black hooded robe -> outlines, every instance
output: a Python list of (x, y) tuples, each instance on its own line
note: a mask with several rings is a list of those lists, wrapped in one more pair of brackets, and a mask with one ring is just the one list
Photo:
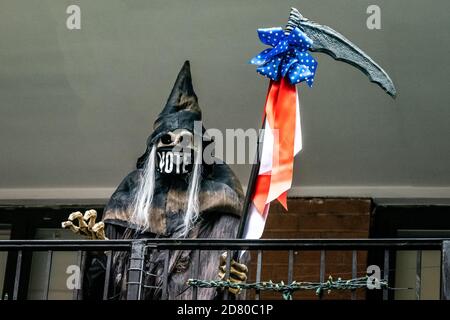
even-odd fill
[[(193, 132), (193, 121), (201, 119), (201, 112), (192, 86), (189, 62), (185, 62), (179, 74), (165, 107), (155, 122), (154, 131), (148, 140), (146, 153), (137, 161), (137, 169), (126, 176), (109, 200), (103, 214), (106, 236), (110, 239), (163, 238), (176, 237), (186, 208), (188, 181), (181, 179), (175, 179), (162, 175), (156, 175), (155, 188), (150, 216), (150, 227), (144, 233), (137, 231), (138, 227), (129, 222), (133, 209), (133, 200), (143, 173), (143, 168), (152, 147), (164, 133), (182, 128)], [(228, 239), (235, 238), (239, 224), (243, 200), (243, 192), (238, 179), (226, 164), (217, 163), (210, 165), (202, 165), (202, 175), (199, 195), (200, 217), (187, 238), (217, 238)], [(194, 268), (198, 267), (198, 279), (217, 280), (221, 251), (201, 251), (199, 267), (192, 262), (192, 250), (171, 252), (169, 267), (168, 286), (168, 299), (192, 299), (192, 290), (186, 284), (187, 280), (192, 277)], [(85, 299), (101, 299), (104, 284), (106, 256), (102, 253), (87, 256), (83, 295)], [(151, 251), (147, 255), (145, 261), (145, 274), (143, 282), (148, 289), (143, 289), (142, 299), (161, 299), (162, 275), (166, 251), (162, 252)], [(109, 299), (125, 299), (129, 264), (129, 253), (114, 253), (110, 282)], [(211, 288), (198, 288), (198, 299), (220, 299), (222, 292)]]

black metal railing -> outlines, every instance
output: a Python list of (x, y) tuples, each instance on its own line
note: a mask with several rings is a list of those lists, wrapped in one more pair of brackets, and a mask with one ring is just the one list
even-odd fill
[[(14, 278), (13, 291), (8, 296), (18, 300), (21, 282), (22, 258), (24, 253), (31, 252), (47, 252), (43, 293), (43, 299), (48, 299), (53, 253), (57, 251), (69, 251), (78, 253), (77, 265), (83, 270), (86, 251), (104, 251), (107, 257), (105, 282), (103, 289), (103, 298), (107, 300), (110, 278), (113, 252), (128, 252), (130, 261), (128, 273), (126, 299), (137, 300), (141, 298), (146, 253), (149, 249), (167, 252), (164, 261), (161, 299), (167, 299), (170, 253), (179, 250), (192, 250), (191, 262), (194, 267), (190, 278), (197, 279), (201, 267), (200, 260), (200, 251), (227, 251), (227, 271), (229, 268), (233, 252), (240, 250), (248, 250), (254, 253), (252, 258), (256, 260), (255, 281), (260, 282), (268, 279), (261, 279), (263, 267), (263, 251), (285, 251), (288, 259), (286, 282), (290, 283), (294, 280), (294, 252), (309, 251), (320, 251), (319, 281), (324, 283), (326, 272), (326, 251), (344, 251), (352, 253), (351, 272), (352, 278), (356, 278), (358, 270), (357, 251), (369, 252), (373, 251), (382, 252), (382, 278), (389, 283), (390, 269), (390, 258), (396, 251), (416, 251), (416, 280), (415, 293), (416, 299), (420, 299), (422, 279), (421, 275), (422, 265), (422, 251), (437, 250), (441, 252), (440, 289), (441, 299), (450, 300), (450, 239), (434, 238), (414, 238), (400, 239), (300, 239), (278, 240), (256, 240), (190, 239), (152, 239), (99, 241), (95, 240), (4, 240), (0, 241), (0, 252), (5, 251), (16, 255), (16, 270), (15, 275), (6, 275)], [(80, 299), (82, 288), (78, 288), (73, 291), (73, 299)], [(198, 288), (192, 287), (192, 299), (197, 299)], [(388, 299), (388, 289), (384, 288), (383, 293), (383, 299)], [(260, 293), (256, 292), (254, 299), (260, 299)], [(352, 292), (352, 299), (356, 298), (355, 292)]]

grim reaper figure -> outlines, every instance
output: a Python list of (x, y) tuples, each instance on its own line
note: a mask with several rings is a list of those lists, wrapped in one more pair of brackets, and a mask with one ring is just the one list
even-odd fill
[[(189, 63), (187, 60), (181, 69), (165, 106), (154, 123), (154, 130), (148, 139), (146, 151), (137, 161), (136, 169), (125, 177), (111, 197), (105, 208), (102, 221), (95, 224), (96, 211), (88, 210), (84, 215), (79, 212), (72, 213), (62, 226), (95, 239), (186, 238), (235, 238), (240, 220), (243, 198), (243, 191), (237, 178), (228, 166), (223, 163), (206, 164), (202, 159), (202, 151), (211, 141), (204, 138), (204, 128), (201, 133), (201, 137), (195, 137), (194, 123), (202, 119), (201, 111), (193, 88)], [(170, 254), (168, 285), (168, 299), (190, 299), (192, 294), (186, 283), (191, 276), (194, 266), (191, 260), (192, 251), (177, 251)], [(105, 275), (106, 255), (101, 252), (87, 256), (83, 295), (84, 299), (101, 299)], [(143, 299), (160, 299), (166, 251), (152, 251), (146, 257), (143, 295)], [(112, 287), (108, 294), (110, 299), (124, 299), (126, 295), (127, 280), (129, 264), (129, 253), (118, 253), (113, 256), (111, 276)], [(221, 252), (213, 251), (209, 252), (203, 251), (200, 255), (199, 279), (214, 280), (224, 276), (224, 258)], [(247, 269), (245, 265), (232, 261), (231, 276), (235, 281), (245, 281)], [(217, 289), (198, 289), (198, 299), (220, 299), (223, 292)], [(196, 138), (203, 139), (199, 147), (193, 142)]]

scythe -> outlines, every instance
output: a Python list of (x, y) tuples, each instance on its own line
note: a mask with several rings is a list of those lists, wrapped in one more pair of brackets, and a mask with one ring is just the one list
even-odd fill
[[(327, 54), (336, 60), (344, 62), (355, 67), (367, 75), (370, 81), (375, 83), (381, 87), (385, 92), (393, 98), (395, 98), (397, 93), (394, 83), (386, 72), (369, 56), (362, 50), (341, 34), (328, 26), (321, 25), (306, 18), (295, 8), (291, 8), (289, 19), (284, 32), (287, 35), (296, 28), (300, 29), (304, 34), (312, 40), (312, 44), (308, 51), (323, 53)], [(257, 158), (252, 167), (243, 208), (243, 212), (237, 236), (239, 238), (243, 237), (254, 193), (261, 160), (260, 158), (262, 141), (262, 135), (259, 136), (257, 148)], [(262, 129), (264, 129), (265, 120), (264, 119)]]

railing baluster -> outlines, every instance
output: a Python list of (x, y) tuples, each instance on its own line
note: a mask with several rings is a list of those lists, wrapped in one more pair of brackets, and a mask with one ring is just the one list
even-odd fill
[[(390, 254), (389, 250), (386, 249), (384, 252), (384, 273), (383, 277), (386, 282), (389, 283), (389, 254)], [(383, 289), (383, 300), (388, 300), (388, 289)]]
[(291, 284), (293, 281), (293, 272), (294, 258), (294, 254), (293, 250), (289, 250), (288, 255), (288, 284)]
[(81, 251), (81, 262), (79, 266), (80, 266), (80, 287), (78, 291), (78, 295), (77, 299), (80, 300), (83, 298), (82, 295), (83, 290), (84, 274), (85, 267), (86, 253), (85, 251)]
[[(226, 271), (224, 280), (226, 281), (229, 280), (230, 275), (231, 257), (231, 250), (227, 250), (226, 265)], [(229, 292), (228, 289), (225, 289), (224, 294), (224, 299), (227, 300), (228, 300), (229, 296)]]
[(167, 300), (168, 298), (168, 280), (169, 274), (168, 276), (169, 271), (170, 255), (170, 250), (166, 250), (166, 254), (164, 260), (163, 278), (162, 293), (162, 300)]
[(80, 300), (82, 297), (82, 288), (83, 282), (84, 268), (85, 252), (81, 250), (78, 250), (78, 253), (77, 264), (80, 270), (80, 274), (79, 275), (80, 277), (78, 283), (79, 286), (74, 289), (73, 294), (73, 300)]
[[(320, 255), (320, 281), (321, 283), (325, 282), (325, 251), (323, 250), (321, 250)], [(323, 294), (322, 293), (319, 295), (319, 299), (321, 299), (323, 298)]]
[[(80, 289), (75, 286), (72, 293), (72, 300), (77, 300), (78, 296), (78, 292), (76, 292)], [(81, 252), (79, 249), (77, 252), (77, 266), (80, 266), (81, 264)], [(82, 272), (81, 268), (80, 270), (80, 274)], [(76, 280), (75, 283), (77, 283)]]
[(21, 274), (22, 256), (23, 253), (22, 250), (19, 250), (17, 254), (16, 271), (14, 284), (13, 299), (14, 300), (18, 300), (19, 286)]
[(107, 261), (106, 265), (105, 276), (104, 286), (103, 293), (103, 300), (108, 300), (109, 286), (111, 271), (111, 267), (113, 255), (113, 252), (111, 251), (107, 251), (106, 253), (107, 257)]
[(48, 249), (47, 260), (45, 275), (46, 279), (45, 278), (44, 284), (45, 284), (43, 296), (43, 300), (48, 300), (49, 288), (50, 288), (51, 274), (52, 263), (53, 251)]
[[(193, 261), (193, 267), (194, 265), (192, 272), (193, 272), (192, 277), (194, 279), (198, 279), (199, 275), (200, 261), (200, 250), (194, 250)], [(198, 287), (194, 286), (192, 292), (192, 300), (197, 300), (198, 296)]]
[(145, 245), (145, 241), (138, 240), (133, 242), (131, 250), (130, 265), (128, 275), (128, 279), (127, 300), (139, 300), (141, 295), (142, 281), (142, 277), (144, 261)]
[(450, 300), (450, 240), (446, 240), (442, 242), (442, 263), (441, 270), (442, 274), (441, 283), (441, 299), (444, 300)]
[(320, 282), (322, 282), (322, 284), (325, 280), (325, 251), (323, 250), (321, 250), (320, 255)]
[(420, 300), (421, 296), (421, 279), (422, 259), (422, 252), (421, 250), (417, 250), (416, 261), (416, 281), (415, 292), (416, 300)]
[[(257, 258), (256, 275), (256, 279), (255, 279), (257, 283), (261, 282), (262, 261), (262, 250), (258, 250), (257, 253)], [(259, 300), (260, 298), (260, 290), (256, 290), (255, 296), (255, 300)]]
[[(357, 252), (358, 251), (354, 250), (352, 252), (352, 277), (353, 279), (357, 278)], [(352, 300), (356, 300), (356, 289), (354, 289), (353, 291), (352, 289), (351, 298)]]

